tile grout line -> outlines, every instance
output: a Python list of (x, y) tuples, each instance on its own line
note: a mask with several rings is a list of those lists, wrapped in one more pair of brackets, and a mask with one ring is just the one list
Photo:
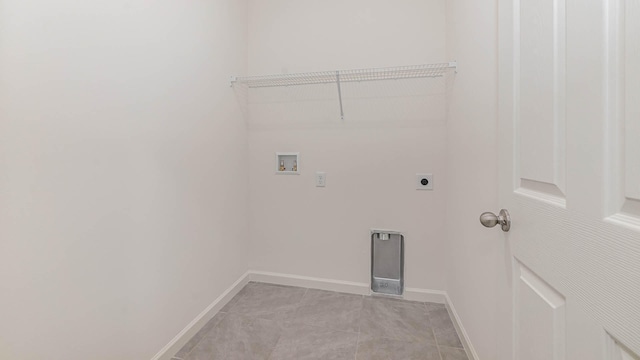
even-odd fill
[[(333, 332), (340, 332), (350, 334), (358, 334), (360, 330), (359, 321), (362, 308), (363, 297), (360, 295), (356, 295), (360, 297), (361, 305), (358, 311), (358, 317), (357, 315), (358, 323), (358, 329), (354, 331), (334, 328), (315, 324), (310, 322), (300, 320), (300, 324), (302, 325)], [(296, 309), (294, 316), (298, 314), (302, 305), (303, 301), (302, 300)], [(349, 294), (345, 294), (337, 292), (331, 292), (338, 296), (352, 296)], [(305, 294), (306, 296), (306, 291)], [(303, 298), (304, 300), (304, 295)]]
[(352, 331), (339, 329), (322, 326), (307, 322), (300, 321), (299, 325), (301, 325), (311, 327), (316, 329), (320, 329), (333, 332), (337, 332), (349, 334), (358, 334), (358, 331)]
[[(250, 283), (245, 284), (241, 290), (231, 299), (227, 303), (224, 307), (215, 314), (209, 321), (212, 321), (216, 316), (220, 315), (221, 317), (217, 324), (210, 329), (209, 329), (207, 333), (217, 328), (227, 316), (229, 314), (225, 311), (222, 310), (233, 301), (236, 297), (240, 296), (241, 291), (245, 289), (252, 282), (248, 282)], [(171, 360), (183, 360), (188, 359), (190, 355), (207, 336), (203, 334), (203, 335), (187, 354), (184, 355), (184, 358), (179, 358), (174, 356)], [(194, 336), (197, 336), (197, 332)], [(208, 323), (204, 325), (205, 327)]]
[[(221, 314), (222, 315), (217, 324), (210, 329), (209, 329), (207, 333), (213, 330), (219, 326), (226, 317), (228, 313), (220, 312), (220, 311), (213, 316), (210, 320), (211, 321), (217, 316)], [(206, 337), (205, 333), (203, 335), (200, 339), (185, 356), (184, 359), (176, 358), (181, 360), (188, 359), (190, 355)]]
[(439, 346), (435, 332), (433, 325), (432, 320), (429, 309), (426, 303), (427, 302), (423, 303), (426, 311), (427, 316), (429, 320), (430, 328), (433, 335), (437, 351), (438, 351), (438, 355), (440, 358), (440, 360), (442, 360), (442, 354), (440, 350), (440, 346)]
[(282, 335), (284, 331), (284, 326), (283, 324), (283, 328), (280, 333), (271, 350), (266, 358), (266, 360), (271, 360), (271, 358), (277, 346), (282, 338)]
[(361, 318), (364, 307), (364, 295), (361, 295), (361, 304), (360, 309), (358, 315), (358, 328), (357, 333), (356, 350), (354, 356), (354, 360), (357, 360), (357, 358), (359, 347), (359, 343), (361, 332)]
[(359, 331), (357, 335), (356, 348), (355, 346), (354, 360), (357, 360), (357, 358), (359, 347), (360, 333)]
[[(282, 339), (284, 331), (287, 326), (286, 324), (291, 322), (292, 320), (290, 319), (288, 320), (282, 320), (282, 326), (281, 331), (271, 350), (266, 358), (268, 360), (272, 360), (273, 353), (274, 353), (278, 345)], [(304, 288), (305, 290), (300, 299), (296, 304), (294, 309), (292, 313), (294, 319), (301, 306), (309, 290), (309, 288)]]
[(443, 332), (451, 332), (451, 330), (460, 343), (460, 346), (452, 345), (446, 344), (448, 345), (438, 345), (439, 347), (443, 347), (451, 349), (461, 349), (465, 351), (466, 352), (467, 350), (462, 342), (462, 338), (456, 327), (453, 323), (454, 320), (448, 310), (445, 307), (445, 311), (447, 315), (447, 319), (452, 323), (452, 327), (450, 330), (446, 330)]
[[(292, 313), (293, 317), (293, 319), (295, 319), (297, 314), (301, 307), (304, 301), (306, 296), (309, 291), (309, 288), (305, 288), (305, 292), (302, 295), (300, 299), (295, 306), (295, 307)], [(289, 322), (293, 321), (290, 318)]]

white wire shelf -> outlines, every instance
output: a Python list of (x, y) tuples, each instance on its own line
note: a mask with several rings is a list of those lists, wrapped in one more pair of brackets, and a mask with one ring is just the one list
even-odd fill
[(446, 63), (429, 64), (405, 66), (346, 70), (269, 75), (261, 76), (253, 76), (231, 77), (231, 85), (239, 84), (243, 84), (250, 88), (254, 88), (288, 86), (322, 84), (349, 82), (354, 82), (388, 80), (419, 78), (434, 78), (444, 76), (449, 70), (457, 68), (457, 62), (450, 62)]
[[(444, 63), (391, 67), (360, 69), (314, 72), (256, 76), (231, 77), (231, 86), (239, 90), (239, 94), (249, 95), (247, 89), (256, 89), (281, 87), (286, 91), (288, 87), (302, 85), (330, 85), (334, 84), (337, 91), (338, 106), (340, 118), (344, 121), (345, 115), (343, 100), (343, 86), (348, 89), (353, 87), (342, 84), (351, 83), (355, 86), (360, 86), (356, 83), (369, 82), (378, 86), (384, 85), (378, 81), (445, 77), (448, 71), (457, 69), (456, 61)], [(352, 98), (347, 94), (347, 99)], [(309, 89), (314, 87), (306, 87)]]

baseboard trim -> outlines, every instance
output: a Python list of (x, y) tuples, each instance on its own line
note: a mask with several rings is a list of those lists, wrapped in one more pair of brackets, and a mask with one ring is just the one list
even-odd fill
[(479, 358), (462, 323), (460, 318), (449, 296), (445, 293), (446, 300), (445, 304), (450, 316), (453, 321), (454, 325), (467, 354), (467, 357), (471, 360), (479, 360)]
[(405, 288), (404, 299), (410, 301), (429, 302), (433, 303), (446, 304), (446, 292), (438, 290), (432, 290), (416, 288)]
[(250, 280), (250, 274), (248, 272), (244, 274), (217, 298), (179, 333), (164, 347), (150, 360), (170, 360), (195, 334), (224, 307)]
[(249, 271), (250, 281), (281, 285), (303, 287), (324, 290), (363, 295), (369, 295), (370, 292), (368, 284), (362, 283), (336, 280), (286, 274), (260, 271)]
[[(371, 293), (369, 284), (365, 283), (353, 282), (330, 279), (294, 275), (279, 273), (259, 271), (249, 271), (250, 281), (268, 283), (280, 285), (294, 286), (354, 294), (365, 295), (370, 295)], [(410, 301), (431, 302), (443, 304), (446, 302), (446, 294), (444, 291), (413, 288), (406, 288), (403, 298)]]

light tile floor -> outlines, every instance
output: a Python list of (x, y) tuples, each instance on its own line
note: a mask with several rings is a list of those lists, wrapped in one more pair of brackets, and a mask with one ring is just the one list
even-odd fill
[(306, 359), (335, 360), (468, 360), (453, 324), (444, 305), (431, 303), (411, 302), (381, 297), (372, 297), (301, 288), (251, 282), (244, 288), (175, 355), (173, 359), (188, 360), (300, 360)]

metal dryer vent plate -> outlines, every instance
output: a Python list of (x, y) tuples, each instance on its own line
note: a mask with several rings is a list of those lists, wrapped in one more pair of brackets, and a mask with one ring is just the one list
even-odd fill
[(381, 230), (374, 230), (371, 231), (371, 289), (373, 293), (399, 296), (403, 294), (404, 286), (404, 237), (399, 231)]

